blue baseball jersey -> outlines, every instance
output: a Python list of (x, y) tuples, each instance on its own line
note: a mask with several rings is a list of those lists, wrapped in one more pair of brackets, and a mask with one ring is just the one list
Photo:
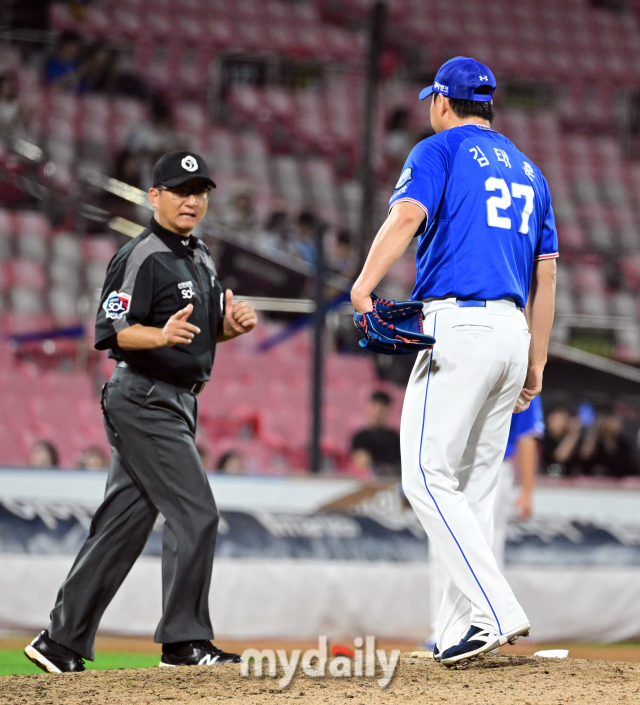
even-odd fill
[(526, 305), (535, 260), (558, 257), (558, 240), (548, 184), (539, 169), (505, 137), (489, 128), (478, 125), (463, 125), (443, 131), (418, 143), (409, 155), (390, 202), (390, 209), (399, 202), (411, 201), (425, 210), (425, 218), (416, 235), (420, 238), (416, 258), (417, 276), (411, 299), (446, 298), (493, 300), (512, 298), (522, 307)]
[(511, 458), (516, 452), (518, 441), (521, 437), (531, 435), (542, 436), (545, 429), (543, 414), (540, 396), (535, 396), (528, 409), (520, 413), (512, 415), (511, 423), (507, 445), (505, 453), (505, 459)]

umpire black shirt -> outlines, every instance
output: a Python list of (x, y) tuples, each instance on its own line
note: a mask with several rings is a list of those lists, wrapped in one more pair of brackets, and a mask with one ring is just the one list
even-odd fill
[[(156, 220), (152, 219), (149, 227), (118, 251), (109, 264), (96, 320), (95, 348), (99, 350), (110, 349), (110, 357), (127, 363), (144, 374), (187, 386), (208, 381), (214, 361), (217, 335), (222, 328), (224, 313), (224, 291), (218, 279), (214, 263), (206, 246), (193, 235), (185, 238), (162, 227)], [(190, 303), (195, 307), (188, 320), (202, 331), (195, 335), (191, 343), (146, 350), (122, 350), (117, 343), (117, 333), (134, 324), (162, 328), (170, 317)]]

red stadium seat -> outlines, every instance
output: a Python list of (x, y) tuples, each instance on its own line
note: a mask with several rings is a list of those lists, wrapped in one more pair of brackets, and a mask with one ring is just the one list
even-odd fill
[(104, 38), (108, 37), (112, 27), (111, 18), (107, 12), (100, 7), (94, 6), (88, 6), (85, 11), (82, 26), (82, 31), (87, 33), (90, 36)]
[(2, 322), (2, 330), (8, 335), (17, 335), (41, 331), (46, 331), (51, 329), (51, 317), (45, 314), (18, 314), (12, 312), (2, 314), (1, 318)]
[(207, 36), (212, 45), (219, 49), (230, 47), (233, 43), (234, 35), (234, 29), (231, 22), (228, 18), (212, 15), (205, 19)]
[(73, 16), (69, 3), (56, 2), (51, 4), (49, 11), (49, 18), (52, 28), (58, 32), (63, 32), (68, 30), (77, 29), (77, 19)]
[(24, 259), (13, 259), (5, 263), (5, 269), (9, 286), (27, 288), (42, 292), (45, 288), (47, 279), (43, 265), (39, 263)]
[(153, 7), (148, 7), (142, 18), (142, 26), (146, 35), (156, 40), (165, 40), (171, 36), (175, 31), (176, 26), (170, 10), (160, 7), (155, 2)]
[(17, 221), (16, 212), (5, 209), (0, 209), (0, 234), (8, 239), (14, 236), (17, 230)]
[(574, 289), (579, 292), (584, 293), (594, 293), (604, 294), (605, 288), (604, 282), (602, 276), (602, 272), (598, 264), (593, 264), (577, 263), (573, 269), (572, 280)]
[(177, 26), (179, 34), (186, 42), (193, 43), (192, 46), (203, 42), (207, 42), (209, 38), (207, 30), (207, 25), (202, 21), (202, 17), (197, 14), (185, 15), (178, 16), (177, 22)]
[(29, 448), (27, 443), (26, 436), (20, 429), (9, 428), (5, 426), (0, 421), (0, 467), (19, 467), (28, 465), (29, 455)]
[(140, 37), (144, 30), (143, 25), (143, 19), (135, 7), (129, 8), (115, 8), (112, 14), (113, 24), (112, 32), (114, 36), (130, 40), (134, 40)]
[(633, 254), (625, 255), (620, 258), (619, 263), (620, 269), (623, 275), (626, 284), (632, 291), (636, 292), (640, 291), (640, 253), (635, 253)]

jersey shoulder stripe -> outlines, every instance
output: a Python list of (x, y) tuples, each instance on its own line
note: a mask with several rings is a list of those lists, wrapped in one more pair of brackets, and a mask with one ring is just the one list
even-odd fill
[(428, 210), (424, 205), (417, 200), (409, 197), (403, 197), (393, 202), (390, 206), (389, 211), (398, 203), (405, 201), (413, 203), (417, 205), (425, 212), (425, 216), (428, 218), (429, 215)]

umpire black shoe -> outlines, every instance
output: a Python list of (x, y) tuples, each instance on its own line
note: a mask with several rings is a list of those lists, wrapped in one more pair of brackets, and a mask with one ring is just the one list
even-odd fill
[(83, 660), (78, 653), (54, 641), (50, 638), (47, 630), (43, 630), (25, 649), (24, 652), (28, 659), (41, 669), (47, 672), (54, 673), (81, 672), (86, 670), (84, 664)]
[(186, 642), (179, 642), (163, 645), (161, 661), (159, 665), (162, 667), (171, 667), (183, 665), (189, 666), (204, 665), (214, 665), (228, 663), (238, 663), (242, 662), (242, 657), (238, 654), (225, 652), (213, 645), (210, 641), (204, 640)]

